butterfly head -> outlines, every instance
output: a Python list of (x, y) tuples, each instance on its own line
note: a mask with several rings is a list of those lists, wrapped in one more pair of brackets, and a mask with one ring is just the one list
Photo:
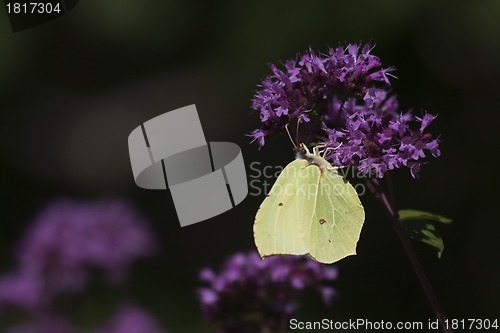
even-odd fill
[(296, 154), (298, 159), (307, 159), (311, 154), (307, 146), (303, 143), (299, 143), (299, 145), (295, 148), (297, 148), (297, 152)]

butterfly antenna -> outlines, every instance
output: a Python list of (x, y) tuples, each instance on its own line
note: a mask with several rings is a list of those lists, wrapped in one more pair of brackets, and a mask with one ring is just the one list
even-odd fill
[(297, 146), (293, 140), (288, 127), (288, 122), (285, 126), (286, 131), (291, 142), (296, 149), (298, 149)]
[(308, 137), (307, 138), (306, 142), (309, 142), (309, 140), (311, 137), (312, 133), (309, 133)]
[(296, 142), (299, 142), (299, 130), (300, 122), (300, 118), (297, 119), (296, 132)]

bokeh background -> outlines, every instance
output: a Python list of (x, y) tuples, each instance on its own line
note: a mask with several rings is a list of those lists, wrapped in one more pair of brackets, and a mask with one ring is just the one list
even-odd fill
[[(232, 252), (253, 250), (252, 220), (264, 196), (250, 196), (234, 209), (211, 220), (180, 229), (169, 192), (143, 190), (135, 186), (128, 157), (127, 136), (134, 127), (156, 115), (190, 104), (197, 106), (207, 140), (236, 142), (242, 147), (246, 164), (257, 161), (265, 165), (286, 165), (294, 156), (287, 137), (277, 137), (259, 151), (244, 135), (258, 126), (258, 115), (249, 108), (257, 84), (270, 72), (266, 63), (283, 61), (310, 47), (323, 51), (342, 42), (376, 42), (375, 54), (381, 57), (384, 66), (396, 65), (398, 79), (392, 82), (403, 110), (423, 110), (440, 115), (428, 130), (442, 135), (442, 156), (423, 166), (420, 180), (413, 180), (406, 169), (392, 175), (398, 207), (427, 210), (453, 218), (452, 225), (438, 226), (446, 242), (442, 259), (437, 258), (433, 249), (415, 243), (415, 247), (448, 318), (498, 318), (500, 306), (500, 222), (497, 214), (500, 179), (498, 171), (500, 62), (500, 1), (358, 1), (354, 2), (258, 1), (154, 1), (82, 0), (73, 10), (54, 21), (15, 34), (10, 31), (5, 13), (0, 13), (0, 169), (1, 179), (0, 222), (0, 272), (11, 270), (14, 264), (12, 248), (41, 208), (60, 196), (79, 199), (124, 198), (133, 201), (148, 219), (162, 248), (156, 257), (137, 261), (126, 284), (116, 288), (101, 283), (82, 296), (70, 315), (81, 326), (90, 327), (109, 314), (120, 299), (131, 299), (147, 308), (168, 332), (209, 332), (202, 320), (195, 291), (200, 266), (218, 266)], [(434, 317), (393, 229), (376, 201), (367, 195), (362, 198), (367, 216), (356, 256), (339, 262), (338, 296), (333, 306), (326, 309), (315, 295), (304, 298), (301, 319), (330, 318), (334, 319), (365, 318), (376, 320), (422, 320)]]

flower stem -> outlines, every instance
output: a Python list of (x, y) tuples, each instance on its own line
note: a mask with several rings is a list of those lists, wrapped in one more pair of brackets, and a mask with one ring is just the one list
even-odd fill
[(452, 333), (451, 329), (447, 327), (445, 320), (446, 318), (428, 280), (418, 259), (408, 237), (402, 227), (396, 211), (389, 201), (382, 187), (377, 179), (368, 179), (367, 184), (370, 190), (382, 205), (393, 222), (393, 226), (401, 241), (406, 253), (417, 276), (430, 304), (439, 322), (443, 332), (448, 333)]

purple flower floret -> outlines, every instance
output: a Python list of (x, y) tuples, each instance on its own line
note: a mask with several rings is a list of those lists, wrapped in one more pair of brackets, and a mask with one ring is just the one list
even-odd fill
[(330, 48), (327, 54), (318, 54), (311, 50), (298, 55), (296, 60), (286, 60), (284, 69), (279, 69), (274, 64), (269, 65), (273, 74), (264, 79), (252, 101), (252, 108), (259, 112), (262, 127), (249, 134), (261, 147), (265, 145), (265, 139), (285, 130), (285, 125), (294, 125), (300, 122), (299, 133), (303, 138), (335, 149), (328, 154), (327, 159), (337, 166), (353, 166), (362, 174), (382, 178), (387, 171), (405, 167), (409, 168), (413, 177), (416, 177), (424, 158), (431, 156), (436, 157), (440, 156), (439, 141), (429, 133), (425, 133), (426, 128), (436, 117), (424, 112), (422, 117), (414, 117), (410, 114), (401, 112), (395, 95), (390, 93), (390, 80), (394, 67), (382, 68), (380, 59), (372, 54), (373, 45), (350, 44), (346, 47)]
[(219, 274), (208, 268), (201, 270), (199, 278), (209, 286), (198, 289), (198, 293), (204, 316), (212, 325), (215, 333), (230, 333), (235, 332), (244, 333), (273, 332), (281, 325), (296, 313), (297, 306), (294, 301), (299, 292), (307, 288), (314, 288), (319, 291), (325, 303), (329, 304), (336, 293), (326, 282), (337, 279), (337, 268), (324, 265), (306, 257), (292, 256), (281, 256), (269, 257), (262, 260), (256, 252), (246, 254), (238, 253), (228, 259)]

